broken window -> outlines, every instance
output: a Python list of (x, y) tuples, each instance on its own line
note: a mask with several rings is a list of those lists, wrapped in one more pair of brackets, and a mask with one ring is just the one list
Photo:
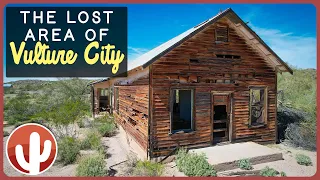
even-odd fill
[(119, 112), (119, 87), (115, 87), (114, 90), (114, 102), (115, 100), (114, 105), (115, 107), (114, 108), (118, 114)]
[(189, 89), (174, 89), (176, 90), (172, 90), (171, 99), (171, 132), (186, 131), (190, 130), (189, 131), (193, 129), (193, 122), (192, 124), (193, 118), (193, 90)]
[(267, 88), (263, 87), (251, 87), (250, 90), (250, 124), (251, 126), (262, 125), (266, 124), (267, 120)]
[(229, 35), (228, 31), (228, 27), (216, 27), (215, 32), (215, 38), (216, 42), (228, 42), (228, 33)]

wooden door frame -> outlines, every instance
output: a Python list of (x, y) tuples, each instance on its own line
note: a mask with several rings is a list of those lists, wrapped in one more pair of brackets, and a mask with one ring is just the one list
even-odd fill
[(214, 104), (213, 97), (216, 95), (223, 95), (228, 96), (228, 101), (230, 108), (228, 130), (228, 141), (226, 142), (232, 142), (233, 132), (232, 134), (233, 128), (233, 96), (232, 96), (234, 91), (211, 91), (211, 110), (210, 108), (211, 116), (211, 121), (210, 119), (211, 125), (211, 143), (212, 145), (214, 141), (213, 136), (213, 115), (214, 117), (213, 110)]

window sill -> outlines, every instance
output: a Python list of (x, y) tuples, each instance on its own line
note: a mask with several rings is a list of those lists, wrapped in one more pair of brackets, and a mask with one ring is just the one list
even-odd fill
[(195, 131), (190, 129), (191, 130), (177, 130), (169, 133), (169, 136), (175, 135), (179, 135), (184, 134), (185, 135), (186, 134), (190, 135), (188, 134), (195, 134)]
[(254, 125), (249, 125), (249, 129), (253, 129), (264, 128), (268, 126), (265, 124), (258, 124)]

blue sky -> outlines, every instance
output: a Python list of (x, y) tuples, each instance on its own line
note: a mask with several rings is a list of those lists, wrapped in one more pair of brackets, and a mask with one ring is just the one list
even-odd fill
[[(201, 22), (214, 16), (218, 13), (220, 9), (224, 10), (230, 7), (246, 22), (249, 22), (249, 26), (281, 57), (285, 61), (291, 65), (301, 68), (316, 68), (316, 9), (313, 5), (307, 4), (169, 4), (153, 4), (149, 5), (139, 4), (124, 4), (128, 9), (128, 58), (130, 62), (144, 53), (176, 36)], [(4, 77), (4, 82), (20, 79), (27, 79), (25, 78), (8, 78)]]

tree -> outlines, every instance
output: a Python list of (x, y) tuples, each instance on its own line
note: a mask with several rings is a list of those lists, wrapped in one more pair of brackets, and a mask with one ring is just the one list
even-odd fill
[(39, 114), (39, 117), (43, 118), (54, 128), (51, 128), (54, 132), (56, 136), (60, 137), (67, 136), (71, 136), (73, 137), (77, 135), (76, 127), (75, 126), (75, 122), (86, 115), (90, 110), (88, 95), (88, 88), (86, 83), (82, 80), (77, 78), (72, 78), (74, 79), (60, 80), (48, 87), (42, 97), (42, 101), (45, 105), (43, 106), (42, 113)]

